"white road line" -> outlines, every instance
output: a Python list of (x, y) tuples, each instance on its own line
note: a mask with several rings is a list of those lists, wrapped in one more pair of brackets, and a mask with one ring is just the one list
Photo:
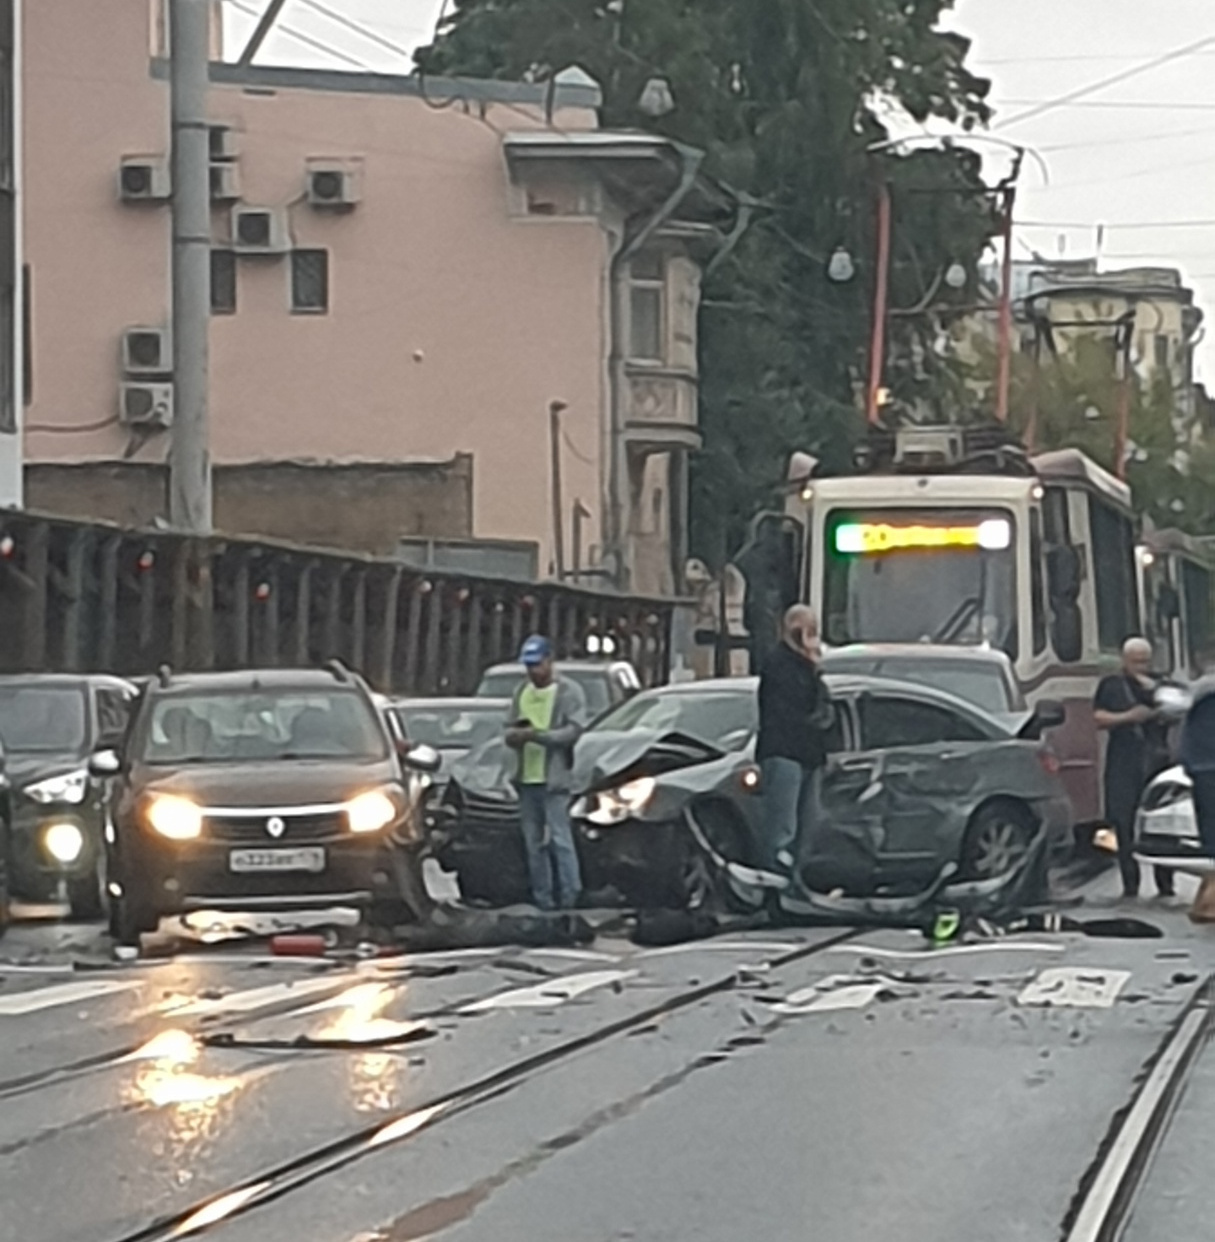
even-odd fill
[(239, 1014), (327, 991), (335, 991), (350, 985), (352, 977), (330, 974), (315, 978), (271, 985), (231, 993), (222, 996), (170, 1002), (162, 1011), (175, 1017), (211, 1016), (221, 1014)]
[(556, 978), (534, 986), (507, 991), (464, 1006), (459, 1012), (465, 1014), (482, 1013), (500, 1009), (525, 1008), (550, 1008), (577, 998), (593, 990), (622, 982), (638, 975), (639, 971), (606, 970)]
[(899, 986), (896, 982), (880, 977), (870, 982), (861, 983), (849, 982), (850, 976), (829, 976), (817, 984), (792, 993), (786, 999), (771, 1006), (772, 1012), (786, 1016), (800, 1016), (818, 1012), (864, 1008), (874, 1001), (883, 990)]
[(1067, 946), (1061, 943), (1028, 941), (1019, 941), (1011, 939), (949, 947), (935, 950), (924, 948), (905, 951), (853, 943), (831, 947), (827, 951), (833, 953), (853, 953), (867, 956), (903, 959), (913, 958), (918, 959), (954, 955), (997, 952), (1045, 952), (1060, 953), (1065, 952)]
[(6, 996), (0, 996), (0, 1017), (18, 1017), (44, 1010), (113, 994), (139, 987), (141, 983), (131, 980), (103, 979), (89, 979), (61, 985), (27, 991)]
[(1110, 1008), (1131, 976), (1131, 971), (1065, 967), (1042, 970), (1018, 995), (1018, 1004), (1025, 1006), (1083, 1008)]

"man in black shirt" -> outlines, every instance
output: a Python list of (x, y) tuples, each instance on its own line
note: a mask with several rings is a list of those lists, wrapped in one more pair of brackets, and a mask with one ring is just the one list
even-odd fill
[(766, 828), (767, 864), (775, 871), (787, 873), (792, 869), (798, 835), (807, 829), (817, 807), (819, 778), (826, 759), (825, 732), (831, 725), (830, 698), (817, 666), (819, 647), (817, 617), (809, 607), (797, 604), (784, 615), (782, 641), (769, 653), (762, 667), (758, 691), (759, 729), (756, 756), (760, 765)]
[[(1139, 637), (1128, 639), (1122, 649), (1122, 671), (1106, 677), (1099, 683), (1094, 702), (1094, 718), (1098, 729), (1109, 733), (1105, 759), (1104, 794), (1105, 818), (1116, 831), (1124, 897), (1139, 897), (1141, 871), (1134, 857), (1134, 825), (1137, 808), (1146, 784), (1168, 764), (1167, 737), (1154, 701), (1156, 685), (1151, 673), (1152, 647), (1146, 640)], [(1161, 897), (1174, 896), (1174, 873), (1161, 867), (1155, 869), (1156, 886)]]

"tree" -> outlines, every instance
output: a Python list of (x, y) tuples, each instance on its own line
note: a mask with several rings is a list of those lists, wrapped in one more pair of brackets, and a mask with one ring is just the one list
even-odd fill
[[(959, 303), (974, 298), (976, 261), (994, 231), (993, 213), (976, 155), (957, 146), (901, 155), (870, 152), (888, 133), (881, 117), (898, 108), (919, 122), (938, 117), (970, 128), (987, 120), (987, 84), (966, 69), (967, 41), (938, 27), (950, 0), (457, 0), (435, 43), (417, 54), (422, 72), (543, 80), (576, 63), (603, 85), (605, 126), (654, 128), (706, 152), (705, 175), (755, 212), (752, 226), (706, 283), (702, 317), (701, 418), (706, 447), (693, 466), (692, 535), (694, 552), (717, 565), (738, 547), (751, 514), (777, 499), (788, 455), (796, 447), (814, 452), (829, 467), (846, 467), (861, 427), (856, 396), (864, 379), (871, 313), (877, 182), (888, 180), (894, 201), (890, 367), (886, 382), (903, 405), (931, 409), (952, 390), (947, 366), (929, 349), (930, 320), (899, 311), (942, 299), (940, 273), (957, 261), (971, 273), (968, 289), (943, 292)], [(645, 86), (657, 74), (669, 81), (677, 107), (656, 123), (638, 108)], [(826, 276), (829, 256), (842, 245), (856, 258), (857, 279), (837, 286)]]

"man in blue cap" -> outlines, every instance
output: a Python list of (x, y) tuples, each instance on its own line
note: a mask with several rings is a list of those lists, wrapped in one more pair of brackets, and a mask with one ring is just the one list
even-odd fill
[(521, 821), (534, 903), (542, 910), (567, 909), (575, 907), (582, 889), (579, 863), (569, 818), (570, 787), (574, 746), (586, 723), (587, 706), (582, 690), (572, 681), (555, 676), (551, 643), (543, 636), (531, 636), (524, 643), (519, 657), (528, 675), (513, 695), (505, 737), (506, 745), (518, 753), (516, 780), (519, 793)]

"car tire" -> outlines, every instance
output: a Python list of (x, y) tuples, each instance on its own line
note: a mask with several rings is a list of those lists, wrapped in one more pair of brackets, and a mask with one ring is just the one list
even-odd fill
[(966, 831), (961, 852), (961, 875), (964, 880), (983, 880), (1007, 873), (1021, 861), (1032, 847), (1037, 831), (1033, 816), (1027, 807), (1012, 800), (1003, 800), (988, 804), (975, 813)]
[(103, 899), (100, 878), (98, 872), (94, 871), (88, 875), (69, 881), (67, 887), (71, 920), (79, 922), (86, 922), (99, 920), (105, 916), (105, 905)]

